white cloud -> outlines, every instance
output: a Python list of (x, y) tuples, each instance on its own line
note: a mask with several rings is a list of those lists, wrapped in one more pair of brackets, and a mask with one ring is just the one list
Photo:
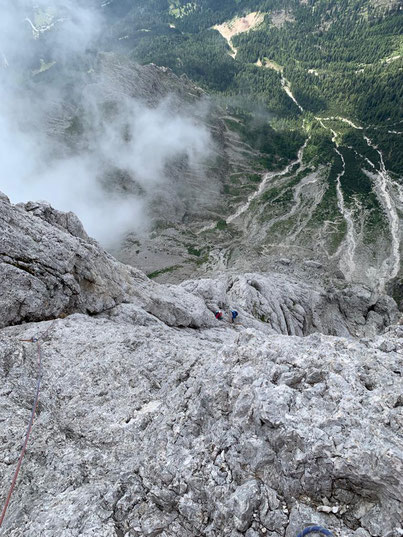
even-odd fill
[[(53, 86), (42, 84), (30, 89), (21, 86), (21, 69), (26, 69), (24, 62), (38, 52), (45, 42), (52, 45), (51, 56), (62, 63), (84, 53), (102, 29), (102, 22), (97, 12), (81, 6), (76, 0), (35, 0), (37, 10), (53, 8), (50, 18), (42, 16), (31, 21), (38, 31), (50, 26), (48, 32), (35, 39), (25, 19), (30, 18), (33, 3), (26, 0), (18, 0), (3, 7), (0, 25), (0, 51), (11, 65), (0, 70), (0, 157), (1, 165), (0, 188), (15, 202), (34, 200), (47, 200), (60, 210), (72, 210), (81, 218), (88, 233), (107, 245), (120, 238), (125, 232), (144, 229), (148, 220), (147, 205), (166, 182), (166, 166), (174, 159), (185, 158), (190, 166), (198, 167), (209, 151), (210, 137), (208, 130), (188, 114), (177, 114), (169, 99), (152, 109), (133, 99), (122, 98), (117, 111), (107, 122), (99, 100), (88, 90), (81, 96), (80, 109), (84, 110), (87, 146), (73, 154), (62, 148), (59, 141), (49, 136), (48, 114), (62, 98), (58, 85)], [(105, 171), (119, 169), (131, 176), (143, 195), (119, 192), (110, 185), (105, 188)]]

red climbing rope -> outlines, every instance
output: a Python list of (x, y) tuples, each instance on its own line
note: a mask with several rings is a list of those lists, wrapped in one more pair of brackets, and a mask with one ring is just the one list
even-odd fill
[(26, 433), (24, 442), (14, 474), (0, 518), (0, 527), (1, 529), (8, 507), (13, 492), (15, 487), (20, 470), (26, 450), (31, 432), (34, 419), (38, 404), (42, 374), (42, 354), (41, 350), (40, 339), (43, 339), (47, 334), (53, 325), (55, 320), (44, 333), (39, 338), (33, 337), (27, 340), (20, 340), (22, 341), (36, 343), (37, 349), (38, 372), (36, 390), (34, 402), (32, 407), (31, 414)]

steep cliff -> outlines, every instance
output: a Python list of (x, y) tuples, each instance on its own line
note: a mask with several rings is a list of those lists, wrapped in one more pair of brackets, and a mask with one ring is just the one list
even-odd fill
[[(0, 335), (0, 438), (3, 446), (0, 456), (0, 497), (3, 502), (13, 473), (31, 407), (37, 370), (35, 345), (20, 340), (42, 335), (43, 377), (40, 405), (23, 467), (1, 534), (14, 537), (135, 536), (293, 536), (309, 522), (318, 522), (344, 537), (381, 537), (402, 535), (401, 455), (403, 327), (386, 325), (398, 321), (395, 303), (381, 296), (373, 304), (370, 292), (359, 286), (330, 291), (277, 274), (241, 274), (213, 280), (188, 281), (179, 286), (159, 285), (147, 279), (141, 272), (117, 262), (86, 234), (75, 215), (61, 213), (44, 204), (11, 205), (5, 196), (0, 199), (1, 238), (0, 243)], [(237, 324), (214, 320), (213, 310), (236, 307), (240, 313)]]

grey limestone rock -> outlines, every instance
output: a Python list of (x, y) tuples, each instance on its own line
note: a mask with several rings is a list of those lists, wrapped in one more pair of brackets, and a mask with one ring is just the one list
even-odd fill
[(85, 231), (81, 222), (75, 214), (71, 212), (66, 213), (54, 209), (48, 202), (30, 202), (23, 204), (19, 204), (22, 208), (38, 217), (63, 231), (67, 231), (74, 236), (89, 241), (91, 240)]
[(129, 292), (130, 280), (135, 276), (142, 279), (141, 273), (132, 272), (119, 264), (93, 241), (89, 241), (76, 216), (60, 213), (42, 204), (27, 204), (23, 206), (14, 206), (3, 199), (0, 202), (0, 226), (2, 230), (0, 241), (0, 284), (2, 292), (0, 300), (0, 327), (25, 321), (46, 319), (76, 311), (98, 313), (123, 301)]
[(397, 321), (399, 314), (396, 304), (390, 297), (382, 296), (376, 301), (365, 287), (358, 285), (340, 290), (327, 292), (323, 289), (309, 285), (288, 276), (274, 273), (266, 274), (247, 273), (240, 275), (223, 275), (215, 279), (202, 279), (183, 282), (181, 287), (201, 297), (212, 310), (221, 309), (228, 311), (232, 308), (238, 309), (243, 327), (252, 327), (269, 332), (301, 336), (316, 332), (342, 336), (357, 335), (373, 335), (380, 332), (387, 326)]
[(323, 264), (317, 261), (313, 260), (307, 260), (304, 262), (305, 266), (316, 269), (320, 269), (323, 268)]
[[(17, 461), (31, 407), (37, 373), (37, 346), (23, 340), (40, 336), (43, 362), (42, 390), (36, 419), (21, 473), (1, 532), (8, 537), (196, 537), (255, 536), (291, 537), (309, 523), (320, 523), (341, 537), (381, 537), (399, 535), (402, 517), (402, 381), (403, 327), (391, 326), (380, 335), (368, 321), (368, 310), (377, 314), (383, 327), (394, 315), (393, 304), (381, 297), (375, 300), (363, 289), (325, 292), (279, 274), (247, 274), (186, 282), (176, 287), (155, 284), (138, 271), (118, 263), (85, 234), (74, 216), (59, 213), (43, 203), (14, 206), (1, 197), (0, 306), (0, 502), (4, 501)], [(215, 320), (213, 310), (235, 307), (241, 312), (238, 324)], [(358, 340), (350, 334), (359, 328), (372, 332)], [(348, 336), (332, 335), (336, 327)]]
[(74, 214), (57, 211), (45, 203), (29, 203), (16, 206), (11, 204), (4, 196), (0, 201), (0, 227), (2, 231), (0, 242), (0, 327), (24, 322), (48, 319), (76, 312), (95, 314), (108, 310), (124, 302), (135, 302), (142, 305), (147, 305), (146, 309), (168, 324), (178, 326), (198, 326), (208, 324), (209, 315), (205, 305), (200, 299), (180, 287), (173, 286), (166, 288), (152, 282), (141, 272), (118, 262), (100, 247), (97, 242), (87, 236), (79, 220)]
[[(267, 535), (291, 536), (311, 521), (330, 527), (338, 535), (352, 536), (359, 527), (376, 537), (398, 529), (402, 513), (401, 444), (402, 407), (399, 398), (402, 388), (402, 362), (403, 340), (394, 329), (364, 345), (354, 340), (316, 334), (303, 338), (295, 336), (269, 335), (251, 328), (224, 326), (200, 329), (172, 328), (145, 311), (141, 318), (138, 306), (122, 305), (95, 318), (78, 313), (56, 321), (3, 328), (0, 343), (1, 382), (0, 413), (0, 438), (3, 446), (0, 457), (0, 489), (3, 495), (10, 481), (29, 412), (36, 372), (35, 346), (19, 341), (50, 329), (43, 342), (44, 372), (40, 410), (16, 492), (5, 525), (5, 535), (24, 537), (35, 535), (93, 536), (176, 536)], [(317, 511), (325, 496), (330, 506), (341, 506), (337, 514)], [(385, 354), (378, 346), (386, 337), (397, 349)], [(27, 518), (19, 516), (22, 508)]]

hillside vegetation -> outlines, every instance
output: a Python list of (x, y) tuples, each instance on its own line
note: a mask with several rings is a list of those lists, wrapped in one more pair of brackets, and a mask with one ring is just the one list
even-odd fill
[[(365, 282), (382, 288), (399, 275), (403, 208), (402, 87), (403, 15), (398, 3), (393, 1), (347, 0), (193, 0), (112, 0), (98, 5), (108, 24), (93, 52), (106, 51), (122, 66), (129, 60), (145, 65), (151, 63), (170, 69), (184, 81), (189, 79), (207, 92), (213, 115), (217, 120), (214, 137), (218, 153), (206, 163), (206, 176), (215, 181), (216, 203), (198, 217), (188, 210), (186, 226), (179, 218), (156, 219), (154, 240), (174, 225), (188, 262), (188, 248), (201, 253), (197, 258), (197, 268), (202, 272), (214, 267), (234, 264), (233, 252), (246, 246), (254, 250), (236, 258), (249, 259), (250, 265), (275, 246), (293, 252), (309, 251), (338, 267), (348, 280)], [(144, 268), (157, 277), (176, 274), (183, 263), (179, 255), (170, 265)], [(191, 195), (201, 200), (209, 188), (206, 180), (193, 183), (181, 174)], [(35, 79), (45, 80), (56, 70), (51, 64), (52, 57), (44, 55), (44, 61), (36, 67)], [(77, 67), (87, 74), (98, 70), (88, 58)], [(136, 69), (128, 68), (122, 78), (131, 78)], [(213, 251), (219, 246), (218, 258)]]
[[(210, 89), (229, 93), (260, 94), (263, 75), (266, 94), (258, 96), (270, 106), (273, 102), (272, 94), (280, 91), (279, 78), (259, 74), (259, 67), (251, 67), (258, 61), (266, 58), (284, 67), (286, 77), (292, 84), (294, 92), (302, 106), (313, 112), (325, 111), (342, 112), (363, 121), (393, 123), (401, 120), (399, 102), (402, 96), (401, 76), (403, 43), (401, 32), (403, 25), (403, 15), (397, 3), (373, 3), (366, 0), (334, 0), (302, 2), (289, 0), (221, 1), (198, 0), (192, 3), (192, 9), (184, 9), (191, 4), (178, 1), (174, 4), (183, 6), (180, 16), (169, 7), (169, 3), (161, 0), (148, 2), (136, 2), (123, 19), (119, 19), (111, 30), (111, 36), (127, 35), (123, 45), (136, 60), (166, 65), (179, 74), (185, 73)], [(235, 62), (231, 57), (229, 46), (214, 26), (230, 21), (235, 17), (242, 17), (255, 11), (264, 14), (264, 22), (252, 31), (240, 33), (231, 38), (238, 52)]]

